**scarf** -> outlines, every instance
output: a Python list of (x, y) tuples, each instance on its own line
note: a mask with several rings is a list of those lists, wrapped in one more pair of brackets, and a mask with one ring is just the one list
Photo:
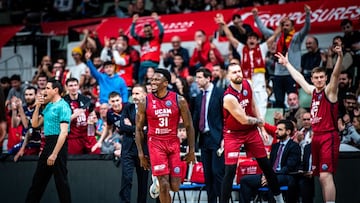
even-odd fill
[(289, 47), (294, 34), (295, 34), (295, 29), (293, 29), (285, 36), (284, 32), (282, 32), (277, 44), (277, 52), (281, 52), (285, 57), (285, 55), (287, 52)]
[(253, 49), (251, 49), (247, 46), (244, 46), (242, 53), (242, 59), (241, 64), (243, 75), (243, 77), (247, 79), (251, 79), (251, 76), (253, 72), (254, 74), (254, 69), (260, 68), (264, 69), (265, 65), (261, 52), (260, 47), (259, 45), (255, 45), (257, 46)]

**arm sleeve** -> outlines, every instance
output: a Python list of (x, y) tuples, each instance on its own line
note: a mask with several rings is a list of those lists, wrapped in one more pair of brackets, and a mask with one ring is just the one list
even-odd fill
[(310, 13), (307, 13), (306, 15), (305, 22), (304, 26), (302, 28), (299, 32), (299, 42), (302, 42), (304, 40), (310, 29)]
[(130, 35), (137, 41), (141, 40), (140, 39), (140, 37), (136, 34), (135, 29), (135, 23), (132, 23), (130, 29)]
[(255, 17), (255, 21), (261, 32), (265, 37), (269, 37), (273, 35), (272, 34), (274, 33), (274, 31), (266, 27), (265, 26), (262, 22), (259, 17)]
[(91, 75), (97, 80), (99, 80), (101, 78), (101, 74), (100, 74), (94, 65), (91, 60), (87, 60), (87, 66), (89, 67)]
[(113, 51), (114, 60), (117, 65), (125, 66), (126, 65), (126, 61), (125, 58), (121, 57), (119, 52), (116, 50)]
[(157, 20), (155, 21), (158, 27), (159, 31), (159, 37), (160, 41), (162, 41), (164, 34), (164, 29), (160, 21), (161, 20)]

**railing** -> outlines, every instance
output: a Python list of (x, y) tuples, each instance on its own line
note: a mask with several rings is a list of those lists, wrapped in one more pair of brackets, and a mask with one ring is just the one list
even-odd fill
[[(8, 58), (1, 61), (0, 62), (0, 67), (3, 67), (2, 66), (2, 64), (4, 64), (4, 68), (1, 68), (0, 69), (0, 73), (1, 72), (5, 71), (5, 75), (9, 75), (8, 63), (10, 60), (15, 58), (17, 60), (18, 64), (18, 66), (15, 66), (19, 68), (14, 70), (18, 70), (23, 71), (25, 67), (23, 67), (24, 65), (23, 61), (23, 57), (19, 54), (15, 53), (15, 54), (9, 57)], [(22, 71), (21, 74), (22, 76)]]

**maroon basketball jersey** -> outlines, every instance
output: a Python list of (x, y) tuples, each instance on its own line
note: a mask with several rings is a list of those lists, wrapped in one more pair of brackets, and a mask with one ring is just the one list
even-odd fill
[(312, 129), (315, 133), (323, 133), (331, 131), (336, 131), (337, 129), (337, 124), (338, 106), (338, 102), (334, 103), (331, 103), (326, 96), (324, 90), (318, 93), (314, 90), (312, 95), (311, 112), (310, 110), (311, 115)]
[(156, 138), (165, 139), (172, 138), (177, 136), (177, 128), (179, 121), (180, 117), (180, 113), (177, 98), (177, 94), (169, 90), (168, 93), (164, 98), (159, 98), (152, 94), (148, 94), (147, 97), (146, 112), (148, 124), (148, 137), (156, 136)]
[[(248, 81), (247, 80), (243, 80), (242, 85), (242, 89), (240, 92), (235, 89), (230, 85), (229, 86), (226, 91), (225, 90), (224, 96), (230, 94), (237, 98), (238, 101), (241, 107), (245, 110), (246, 114), (247, 115), (251, 116), (255, 116), (254, 112), (253, 112), (251, 104), (252, 104), (252, 92), (251, 87)], [(224, 122), (224, 132), (227, 132), (228, 130), (233, 131), (245, 131), (250, 130), (256, 128), (257, 125), (252, 125), (242, 124), (237, 121), (230, 113), (227, 109), (223, 108)]]
[[(70, 131), (68, 137), (69, 138), (73, 138), (85, 136), (86, 138), (87, 134), (87, 119), (89, 114), (89, 110), (87, 108), (86, 111), (78, 116), (78, 117), (73, 119), (70, 124)], [(70, 106), (73, 114), (75, 109), (79, 108), (79, 101), (75, 100), (70, 101)]]

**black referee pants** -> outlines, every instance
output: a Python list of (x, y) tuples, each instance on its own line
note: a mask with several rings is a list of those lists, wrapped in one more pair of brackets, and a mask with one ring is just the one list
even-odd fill
[(59, 199), (61, 203), (71, 203), (71, 196), (70, 189), (67, 177), (67, 173), (68, 173), (66, 165), (67, 163), (67, 140), (64, 144), (58, 155), (56, 160), (53, 166), (47, 166), (47, 159), (51, 154), (57, 142), (58, 136), (46, 136), (46, 141), (44, 149), (39, 158), (37, 166), (35, 173), (33, 177), (32, 184), (28, 192), (25, 203), (36, 203), (40, 202), (42, 196), (52, 175), (54, 176), (55, 183)]

